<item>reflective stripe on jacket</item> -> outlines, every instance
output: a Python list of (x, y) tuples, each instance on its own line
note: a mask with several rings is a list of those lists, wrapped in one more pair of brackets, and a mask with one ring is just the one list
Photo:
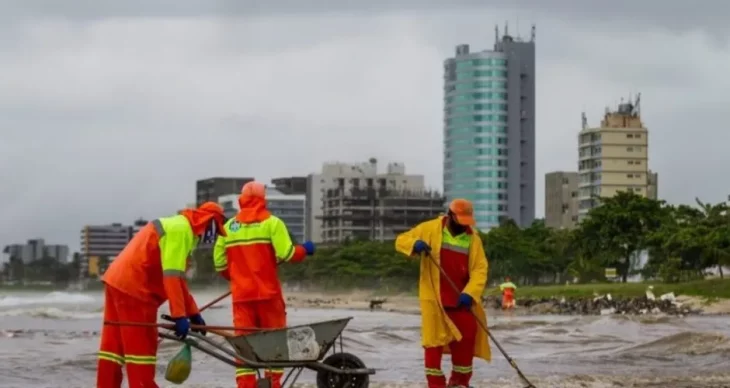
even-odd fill
[(439, 276), (440, 286), (440, 298), (442, 303), (445, 308), (453, 308), (457, 306), (460, 291), (464, 289), (470, 280), (469, 259), (469, 248), (471, 244), (471, 238), (472, 234), (470, 229), (465, 232), (454, 237), (445, 225), (446, 218), (443, 220), (444, 225), (442, 235), (442, 243), (440, 251), (440, 261), (441, 265), (448, 277), (456, 285), (458, 290), (454, 290), (453, 286), (445, 276)]
[(276, 216), (270, 215), (265, 219), (259, 222), (243, 223), (234, 218), (228, 221), (225, 226), (227, 237), (218, 237), (214, 250), (214, 263), (216, 271), (221, 272), (228, 270), (233, 302), (241, 302), (272, 299), (281, 297), (282, 293), (277, 271), (277, 262), (282, 261), (288, 261), (295, 257), (299, 258), (304, 256), (305, 252), (301, 246), (295, 246), (292, 242), (284, 222)]
[(111, 264), (103, 276), (103, 281), (110, 286), (140, 300), (161, 304), (169, 299), (171, 316), (175, 317), (192, 315), (198, 312), (195, 302), (189, 292), (185, 278), (188, 257), (195, 247), (197, 242), (189, 222), (185, 216), (177, 215), (151, 221), (140, 230)]

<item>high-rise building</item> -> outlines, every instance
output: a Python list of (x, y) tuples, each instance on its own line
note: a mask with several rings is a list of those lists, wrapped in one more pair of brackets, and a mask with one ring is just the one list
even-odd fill
[(285, 194), (297, 194), (306, 195), (307, 187), (307, 177), (298, 177), (294, 176), (292, 177), (284, 177), (276, 178), (272, 179), (271, 183), (273, 184), (275, 189)]
[(446, 199), (465, 198), (474, 203), (477, 226), (484, 231), (498, 225), (501, 218), (509, 217), (522, 226), (529, 226), (535, 217), (535, 29), (533, 25), (530, 41), (509, 35), (506, 26), (503, 36), (496, 31), (496, 41), (492, 51), (470, 52), (469, 46), (464, 44), (457, 46), (455, 57), (447, 59), (444, 64), (444, 188)]
[(409, 228), (417, 223), (444, 211), (444, 198), (438, 193), (425, 189), (425, 179), (423, 175), (407, 175), (403, 163), (389, 163), (385, 173), (379, 173), (376, 159), (372, 158), (367, 162), (358, 164), (336, 163), (326, 163), (319, 174), (309, 174), (308, 179), (306, 201), (307, 221), (305, 237), (316, 242), (338, 242), (350, 238), (359, 238), (383, 240), (394, 238), (394, 234)]
[[(275, 215), (285, 223), (292, 238), (299, 243), (303, 242), (306, 239), (304, 235), (306, 222), (305, 215), (305, 195), (301, 194), (286, 194), (276, 189), (267, 187), (266, 190), (266, 196), (267, 208), (271, 214)], [(218, 203), (222, 206), (227, 217), (233, 217), (240, 209), (238, 201), (239, 194), (231, 194), (219, 197)]]
[(572, 229), (577, 225), (578, 219), (578, 207), (579, 203), (578, 194), (578, 172), (557, 171), (545, 174), (545, 225), (549, 227), (560, 229)]
[(67, 245), (53, 244), (46, 244), (44, 239), (32, 239), (23, 244), (13, 244), (4, 246), (3, 253), (7, 255), (8, 260), (12, 258), (20, 260), (25, 264), (46, 258), (52, 258), (61, 263), (67, 263), (69, 255), (69, 248)]
[(239, 193), (244, 184), (254, 180), (252, 177), (214, 177), (196, 181), (196, 205), (198, 206), (208, 201), (216, 202), (220, 196)]
[(640, 109), (640, 100), (638, 96), (635, 101), (621, 103), (615, 111), (607, 109), (599, 127), (588, 127), (586, 115), (583, 113), (583, 127), (578, 136), (579, 160), (578, 164), (579, 182), (579, 220), (583, 220), (591, 209), (599, 205), (601, 197), (611, 197), (620, 191), (630, 191), (643, 196), (656, 197), (658, 176), (650, 171), (648, 165), (648, 131), (641, 120)]

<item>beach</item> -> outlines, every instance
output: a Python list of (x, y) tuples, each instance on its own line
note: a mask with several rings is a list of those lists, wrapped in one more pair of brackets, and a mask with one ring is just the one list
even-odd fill
[[(704, 315), (682, 317), (650, 314), (642, 316), (581, 316), (537, 315), (524, 311), (513, 314), (489, 310), (489, 326), (494, 336), (537, 387), (730, 387), (730, 376), (721, 373), (730, 354), (730, 329), (724, 316)], [(93, 387), (102, 311), (102, 292), (14, 292), (2, 294), (0, 301), (0, 373), (4, 387)], [(377, 372), (371, 379), (371, 387), (423, 387), (422, 349), (420, 345), (420, 321), (416, 296), (408, 295), (386, 297), (381, 309), (370, 310), (370, 300), (380, 297), (368, 292), (342, 293), (338, 294), (288, 291), (288, 324), (294, 325), (347, 317), (353, 317), (344, 332), (344, 349), (356, 355)], [(230, 387), (233, 383), (233, 368), (194, 350), (193, 372), (184, 387)], [(512, 369), (494, 345), (492, 363), (475, 360), (474, 387), (521, 387)], [(230, 299), (226, 299), (204, 314), (209, 324), (231, 325)], [(164, 340), (159, 350), (158, 381), (159, 386), (173, 386), (163, 380), (165, 364), (180, 347), (175, 341)], [(216, 298), (223, 290), (194, 291), (200, 305)], [(314, 374), (306, 372), (301, 379), (301, 387), (313, 387)], [(444, 363), (445, 371), (450, 369), (448, 356)]]

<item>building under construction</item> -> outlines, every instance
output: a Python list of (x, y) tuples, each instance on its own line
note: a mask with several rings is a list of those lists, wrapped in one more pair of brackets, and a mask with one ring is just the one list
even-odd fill
[(358, 240), (376, 240), (380, 241), (393, 240), (399, 234), (424, 221), (443, 213), (445, 208), (445, 199), (439, 192), (424, 190), (393, 190), (382, 186), (378, 188), (374, 186), (362, 188), (358, 187), (345, 188), (344, 181), (339, 187), (326, 190), (323, 197), (322, 216), (316, 217), (321, 220), (322, 230), (321, 242), (332, 243), (341, 242), (349, 239)]

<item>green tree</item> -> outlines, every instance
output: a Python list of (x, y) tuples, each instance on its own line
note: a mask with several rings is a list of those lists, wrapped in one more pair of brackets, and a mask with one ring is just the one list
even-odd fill
[(623, 282), (626, 282), (631, 264), (631, 255), (649, 247), (649, 235), (658, 230), (663, 222), (669, 218), (671, 213), (663, 202), (646, 198), (631, 192), (619, 192), (613, 197), (601, 199), (601, 205), (591, 210), (587, 219), (582, 222), (576, 235), (584, 252), (594, 256), (603, 256), (605, 266), (616, 268)]

